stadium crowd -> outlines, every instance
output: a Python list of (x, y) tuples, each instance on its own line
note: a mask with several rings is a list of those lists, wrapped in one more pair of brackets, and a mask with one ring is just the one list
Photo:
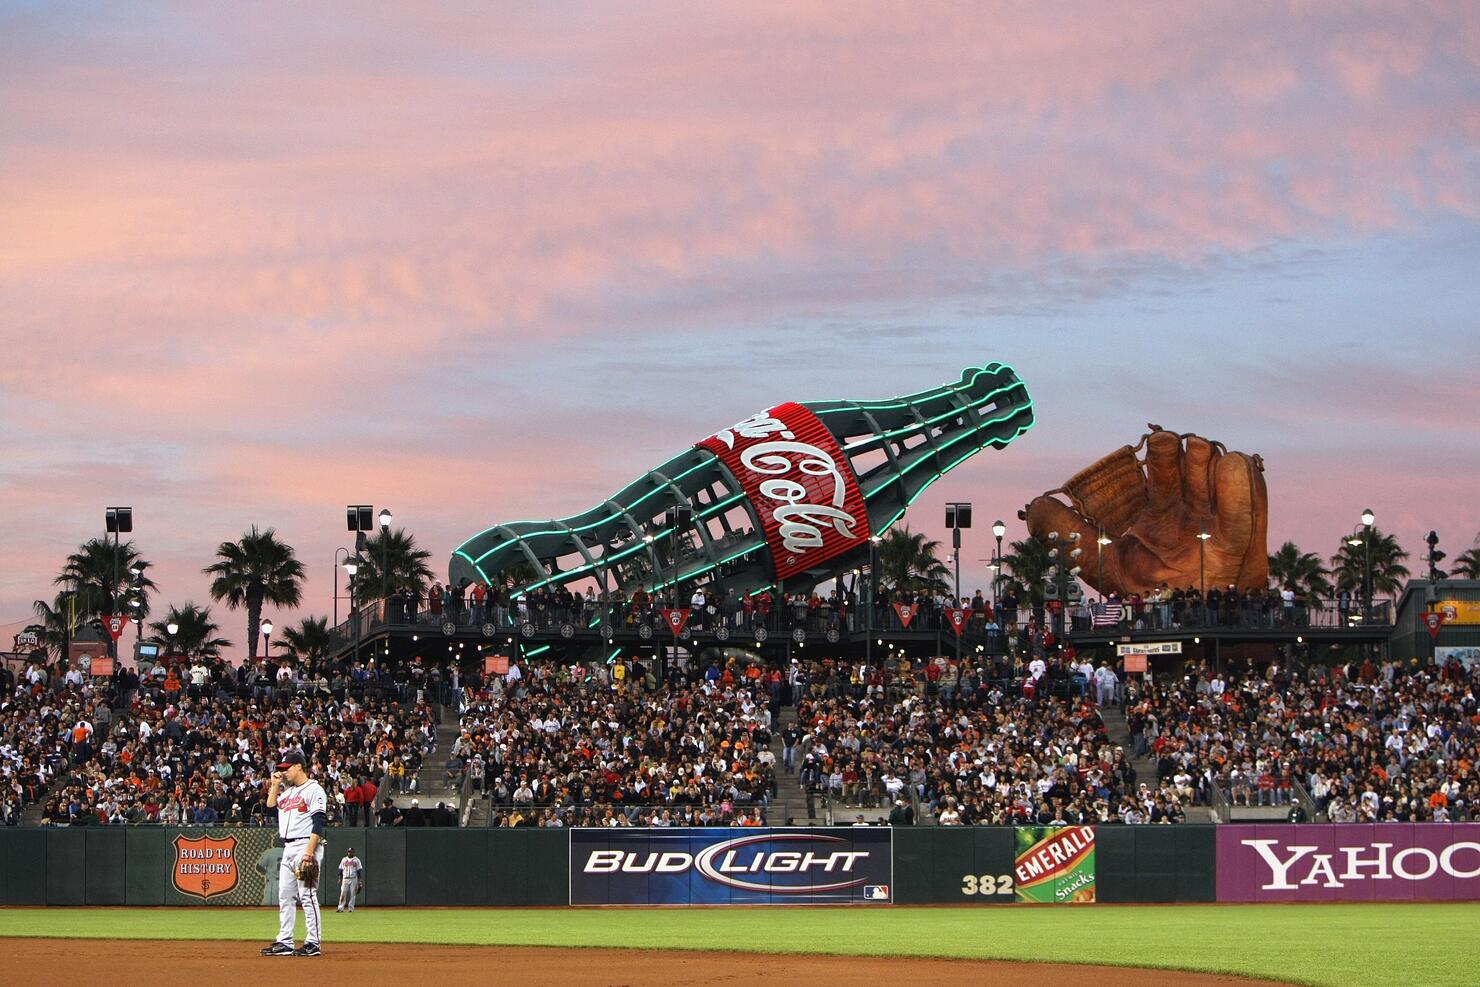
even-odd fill
[(1144, 750), (1156, 759), (1159, 780), (1187, 798), (1207, 802), (1215, 787), (1232, 805), (1280, 805), (1290, 801), (1297, 782), (1330, 822), (1473, 820), (1480, 817), (1480, 777), (1477, 773), (1477, 732), (1480, 728), (1480, 672), (1454, 663), (1440, 667), (1368, 660), (1332, 667), (1293, 668), (1277, 664), (1222, 673), (1201, 666), (1180, 677), (1131, 683), (1127, 719), (1138, 755)]
[(618, 661), (611, 665), (513, 665), (508, 676), (495, 676), (468, 691), (448, 772), (478, 792), (486, 792), (495, 809), (494, 825), (761, 825), (777, 784), (771, 740), (773, 717), (779, 698), (779, 672), (752, 665), (711, 666), (702, 672), (675, 666), (662, 682), (651, 664)]
[[(1338, 667), (1236, 666), (1226, 672), (1190, 665), (1183, 676), (1120, 676), (1083, 660), (1030, 617), (1016, 627), (1010, 652), (909, 660), (890, 651), (873, 662), (809, 659), (786, 663), (731, 659), (715, 664), (621, 660), (605, 663), (514, 662), (503, 676), (423, 665), (310, 667), (275, 658), (238, 667), (207, 660), (96, 680), (58, 662), (0, 670), (0, 821), (15, 826), (27, 805), (41, 805), (46, 824), (254, 824), (267, 820), (261, 782), (283, 751), (303, 749), (329, 793), (333, 821), (415, 825), (450, 821), (450, 811), (387, 806), (385, 796), (416, 792), (418, 770), (436, 742), (432, 697), (459, 703), (460, 729), (443, 782), (488, 799), (493, 826), (764, 825), (782, 785), (791, 784), (841, 806), (888, 811), (890, 820), (950, 824), (1177, 823), (1194, 804), (1285, 805), (1301, 788), (1331, 821), (1439, 821), (1476, 819), (1480, 685), (1473, 670), (1365, 661)], [(1100, 708), (1123, 702), (1132, 750), (1111, 743)], [(1153, 758), (1155, 775), (1138, 779), (1132, 761)]]
[(30, 665), (18, 682), (6, 671), (6, 699), (0, 706), (0, 759), (3, 763), (7, 818), (40, 801), (43, 825), (167, 824), (176, 825), (254, 825), (267, 820), (263, 782), (283, 752), (305, 751), (329, 794), (332, 819), (352, 822), (383, 787), (414, 777), (435, 738), (431, 709), (423, 702), (401, 702), (399, 690), (357, 689), (347, 684), (335, 693), (330, 679), (273, 663), (234, 670), (222, 663), (199, 660), (158, 677), (122, 670), (111, 679), (92, 679), (73, 669), (60, 675), (42, 665)]

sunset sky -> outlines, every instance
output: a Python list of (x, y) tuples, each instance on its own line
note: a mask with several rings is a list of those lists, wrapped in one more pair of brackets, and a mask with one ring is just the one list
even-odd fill
[[(964, 551), (967, 590), (983, 584), (993, 518), (1022, 538), (1017, 508), (1155, 422), (1265, 456), (1271, 503), (1270, 540), (1331, 554), (1368, 505), (1416, 557), (1431, 527), (1453, 557), (1480, 532), (1480, 12), (1476, 3), (1157, 3), (581, 5), (167, 5), (0, 1), (0, 648), (7, 648), (71, 549), (102, 530), (105, 505), (134, 506), (137, 545), (156, 564), (157, 604), (208, 601), (203, 575), (216, 544), (253, 524), (275, 527), (310, 569), (303, 613), (327, 614), (345, 503), (388, 505), (444, 569), (452, 547), (491, 522), (576, 513), (710, 432), (781, 400), (885, 397), (954, 379), (962, 367), (994, 360), (1015, 366), (1034, 395), (1039, 425), (1004, 452), (979, 455), (923, 497), (907, 520), (939, 535), (944, 500), (974, 501), (978, 521)], [(226, 636), (242, 645), (245, 617), (218, 610)]]

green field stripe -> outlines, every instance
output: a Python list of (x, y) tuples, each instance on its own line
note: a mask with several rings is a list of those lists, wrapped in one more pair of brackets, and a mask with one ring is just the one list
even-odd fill
[[(1258, 977), (1324, 987), (1391, 987), (1421, 984), (1448, 987), (1474, 984), (1480, 910), (1470, 903), (1416, 904), (1086, 906), (868, 907), (741, 909), (403, 909), (366, 907), (352, 914), (324, 913), (325, 950), (351, 949), (358, 942), (701, 950), (772, 953), (920, 956), (1165, 968)], [(276, 932), (275, 908), (108, 908), (14, 908), (0, 912), (6, 934), (26, 937), (228, 940), (265, 944)], [(168, 967), (168, 950), (161, 950), (161, 963)]]

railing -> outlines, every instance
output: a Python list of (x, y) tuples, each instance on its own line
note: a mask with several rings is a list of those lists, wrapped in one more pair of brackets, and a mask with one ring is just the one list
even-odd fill
[(1291, 790), (1294, 801), (1303, 808), (1308, 822), (1319, 822), (1319, 809), (1315, 801), (1299, 778), (1291, 778)]
[[(648, 803), (632, 804), (609, 802), (576, 805), (528, 802), (487, 802), (484, 806), (486, 811), (483, 828), (509, 824), (509, 818), (516, 813), (523, 817), (520, 825), (539, 826), (551, 817), (560, 819), (560, 825), (570, 828), (600, 828), (606, 826), (727, 826), (766, 825), (770, 808), (762, 803), (735, 802), (728, 813), (717, 803), (700, 804), (682, 803)], [(690, 813), (693, 821), (680, 821)], [(659, 822), (666, 814), (669, 822)], [(713, 817), (708, 821), (699, 821), (707, 816)]]
[[(343, 646), (368, 637), (382, 628), (443, 628), (450, 624), (453, 630), (488, 628), (493, 634), (516, 635), (528, 628), (535, 634), (600, 632), (638, 634), (646, 627), (655, 641), (671, 640), (671, 633), (662, 616), (663, 603), (655, 602), (642, 606), (581, 601), (577, 606), (566, 607), (522, 601), (513, 606), (466, 603), (436, 610), (394, 599), (364, 605), (334, 628), (333, 634)], [(724, 634), (728, 636), (777, 638), (800, 630), (810, 637), (867, 633), (884, 635), (904, 632), (941, 635), (944, 640), (954, 640), (954, 632), (942, 610), (921, 608), (906, 627), (893, 607), (873, 609), (872, 618), (865, 608), (839, 611), (826, 602), (815, 608), (774, 606), (770, 611), (738, 609), (731, 600), (727, 605), (691, 610), (685, 630), (687, 636)], [(962, 641), (994, 653), (1005, 651), (1011, 629), (989, 622), (981, 612), (970, 611), (962, 630)]]
[(1360, 606), (1353, 608), (1317, 604), (1292, 607), (1224, 607), (1217, 609), (1201, 605), (1144, 602), (1138, 614), (1126, 605), (1119, 620), (1109, 623), (1097, 622), (1096, 610), (1100, 604), (1093, 604), (1088, 611), (1078, 608), (1070, 612), (1070, 627), (1074, 634), (1115, 633), (1136, 630), (1214, 629), (1246, 630), (1322, 628), (1327, 629), (1371, 627), (1389, 628), (1393, 623), (1393, 600), (1374, 600), (1370, 611), (1364, 612)]
[(1232, 821), (1230, 804), (1219, 783), (1215, 780), (1208, 788), (1210, 815), (1215, 823), (1228, 823)]
[[(646, 634), (656, 643), (672, 639), (662, 616), (663, 601), (654, 601), (644, 606), (581, 600), (570, 608), (526, 600), (507, 606), (466, 603), (432, 611), (409, 600), (393, 599), (363, 605), (333, 630), (342, 647), (384, 628), (489, 628), (493, 634)], [(1374, 600), (1371, 610), (1331, 605), (1210, 607), (1199, 604), (1144, 603), (1137, 614), (1127, 605), (1118, 621), (1108, 624), (1098, 621), (1090, 604), (1067, 612), (1069, 635), (1112, 634), (1133, 631), (1224, 629), (1237, 630), (1392, 627), (1393, 600)], [(939, 635), (944, 643), (955, 639), (943, 610), (922, 606), (906, 626), (893, 606), (860, 607), (839, 612), (828, 601), (813, 609), (776, 605), (768, 612), (742, 610), (732, 600), (691, 612), (684, 636), (709, 636), (778, 639), (800, 630), (810, 639), (864, 633), (882, 635)], [(1010, 621), (999, 611), (1000, 624), (981, 611), (968, 611), (961, 642), (991, 653), (1003, 653), (1023, 623), (1036, 618), (1042, 626), (1045, 615), (1025, 608), (1013, 613)]]

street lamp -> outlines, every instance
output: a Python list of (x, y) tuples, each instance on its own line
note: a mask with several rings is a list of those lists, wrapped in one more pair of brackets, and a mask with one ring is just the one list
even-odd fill
[(1097, 547), (1098, 585), (1100, 601), (1103, 605), (1104, 600), (1103, 557), (1106, 547), (1114, 541), (1101, 528), (1096, 541)]
[[(332, 605), (334, 617), (333, 623), (336, 628), (338, 624), (338, 611), (337, 606), (339, 598), (339, 581), (338, 570), (342, 564), (351, 576), (354, 570), (349, 567), (354, 564), (350, 561), (351, 554), (349, 549), (341, 547), (336, 550), (334, 558), (333, 595)], [(341, 560), (341, 553), (343, 553), (343, 564)]]
[[(953, 502), (946, 505), (946, 522), (952, 533), (953, 556), (955, 579), (953, 609), (961, 608), (960, 567), (961, 545), (961, 528), (971, 528), (972, 506), (970, 502)], [(961, 639), (964, 627), (956, 632), (956, 659), (959, 667), (961, 655)]]
[(871, 535), (869, 539), (869, 576), (865, 620), (866, 624), (866, 663), (871, 664), (872, 660), (873, 624), (878, 585), (877, 574), (877, 550), (882, 538), (878, 535)]
[(1003, 520), (999, 519), (993, 523), (992, 529), (996, 544), (994, 559), (993, 601), (994, 616), (997, 610), (999, 591), (1002, 569), (1002, 547), (1006, 526)]
[(359, 566), (353, 558), (347, 558), (343, 565), (347, 577), (346, 583), (349, 593), (351, 608), (351, 619), (354, 623), (355, 637), (355, 659), (358, 660), (360, 644), (360, 631), (361, 623), (356, 608), (356, 588), (352, 578), (357, 574)]
[(264, 650), (263, 655), (264, 659), (269, 658), (270, 640), (273, 627), (271, 620), (262, 621), (261, 627), (264, 641)]
[[(120, 562), (120, 534), (132, 532), (132, 508), (119, 506), (105, 508), (105, 545), (107, 540), (106, 535), (110, 533), (114, 535), (114, 576), (109, 595), (110, 610), (118, 610), (117, 597), (119, 585), (121, 581), (118, 570)], [(117, 641), (110, 636), (111, 642), (109, 646), (111, 655), (117, 662)]]
[(1213, 536), (1209, 533), (1201, 530), (1197, 536), (1199, 543), (1200, 580), (1199, 589), (1201, 599), (1200, 605), (1205, 615), (1206, 609), (1205, 566), (1205, 542)]
[(1373, 586), (1371, 551), (1371, 537), (1375, 520), (1375, 515), (1371, 508), (1365, 508), (1361, 515), (1361, 520), (1364, 530), (1363, 534), (1364, 552), (1364, 584), (1363, 588), (1364, 604), (1364, 625), (1370, 623), (1371, 617)]
[(386, 600), (389, 596), (388, 581), (388, 534), (392, 519), (392, 512), (386, 508), (382, 508), (378, 515), (380, 530), (380, 536), (382, 551), (382, 601)]

